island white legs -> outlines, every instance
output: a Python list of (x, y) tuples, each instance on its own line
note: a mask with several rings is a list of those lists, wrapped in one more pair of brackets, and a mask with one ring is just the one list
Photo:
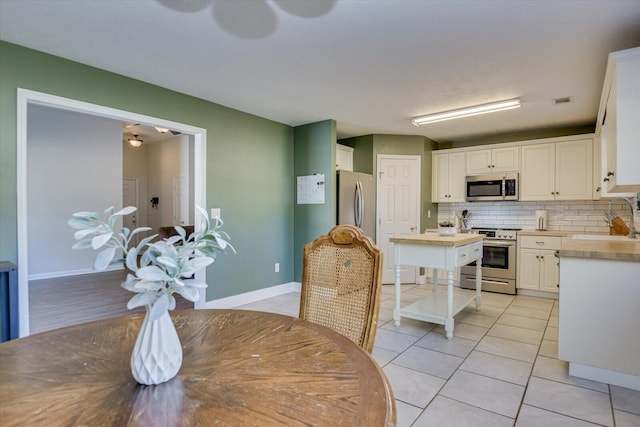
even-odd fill
[[(454, 331), (454, 316), (475, 300), (476, 309), (480, 308), (481, 300), (481, 288), (482, 274), (481, 270), (482, 242), (477, 240), (469, 244), (455, 246), (438, 244), (440, 237), (430, 238), (434, 241), (429, 244), (429, 236), (416, 238), (412, 236), (409, 242), (400, 241), (394, 242), (395, 280), (394, 286), (395, 294), (395, 304), (393, 314), (394, 323), (396, 327), (400, 326), (401, 317), (444, 325), (445, 332), (448, 339), (452, 339)], [(432, 276), (432, 291), (423, 297), (401, 308), (401, 268), (404, 264), (433, 269)], [(473, 261), (477, 261), (476, 291), (462, 289), (454, 286), (454, 273), (456, 269)], [(437, 286), (438, 269), (444, 269), (447, 273), (447, 281), (445, 286)], [(419, 245), (412, 241), (417, 239), (425, 239)]]
[(396, 326), (397, 328), (400, 324), (400, 306), (401, 284), (401, 269), (400, 265), (396, 264), (395, 269), (395, 306), (393, 314), (395, 327)]
[(447, 316), (445, 322), (445, 328), (446, 336), (449, 340), (453, 338), (454, 327), (453, 310), (454, 293), (453, 284), (453, 271), (448, 269), (447, 274)]

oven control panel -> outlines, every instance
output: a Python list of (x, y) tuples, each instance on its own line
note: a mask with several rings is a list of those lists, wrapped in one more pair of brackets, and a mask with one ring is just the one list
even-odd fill
[(521, 229), (493, 228), (474, 228), (471, 232), (479, 234), (484, 234), (487, 239), (508, 240), (517, 240), (517, 232)]

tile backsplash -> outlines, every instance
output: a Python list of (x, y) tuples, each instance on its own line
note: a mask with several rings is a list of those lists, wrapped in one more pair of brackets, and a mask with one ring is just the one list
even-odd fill
[[(452, 203), (442, 203), (438, 205), (438, 222), (446, 220), (454, 220), (456, 211), (467, 209), (472, 214), (467, 223), (468, 227), (492, 227), (521, 228), (525, 230), (536, 230), (535, 210), (547, 210), (547, 230), (553, 231), (609, 233), (609, 228), (604, 219), (610, 200), (595, 201), (498, 202)], [(624, 201), (616, 200), (612, 206), (616, 213), (628, 224), (630, 220), (629, 206)], [(636, 210), (635, 215), (635, 224), (640, 224), (640, 212)], [(634, 207), (638, 206), (635, 197), (632, 201)]]

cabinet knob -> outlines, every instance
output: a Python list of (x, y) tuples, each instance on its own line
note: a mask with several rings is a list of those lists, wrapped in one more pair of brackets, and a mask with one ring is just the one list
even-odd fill
[(607, 171), (607, 176), (613, 176), (615, 175), (614, 172), (609, 171), (608, 173)]
[(603, 182), (608, 182), (609, 180), (609, 178), (603, 178)]
[(597, 187), (596, 190), (596, 192), (600, 192), (601, 191), (601, 187)]

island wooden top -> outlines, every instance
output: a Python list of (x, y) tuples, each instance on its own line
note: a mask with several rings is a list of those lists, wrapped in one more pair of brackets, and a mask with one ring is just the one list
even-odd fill
[(244, 426), (292, 425), (339, 426), (376, 426), (395, 425), (395, 401), (386, 377), (371, 356), (347, 338), (327, 328), (292, 317), (269, 313), (238, 310), (180, 310), (171, 313), (183, 347), (183, 364), (177, 376), (168, 382), (155, 386), (137, 385), (130, 372), (130, 356), (143, 316), (134, 315), (103, 320), (55, 330), (0, 344), (0, 423), (3, 427), (17, 426), (85, 425), (90, 426), (193, 426), (197, 425)]
[(485, 237), (481, 234), (459, 233), (452, 236), (441, 236), (437, 233), (428, 232), (423, 234), (408, 236), (401, 236), (391, 237), (390, 240), (393, 243), (400, 243), (419, 244), (437, 246), (460, 246), (480, 241)]
[(621, 241), (591, 240), (584, 240), (572, 239), (568, 237), (563, 240), (558, 256), (600, 259), (640, 262), (640, 239), (632, 239)]

